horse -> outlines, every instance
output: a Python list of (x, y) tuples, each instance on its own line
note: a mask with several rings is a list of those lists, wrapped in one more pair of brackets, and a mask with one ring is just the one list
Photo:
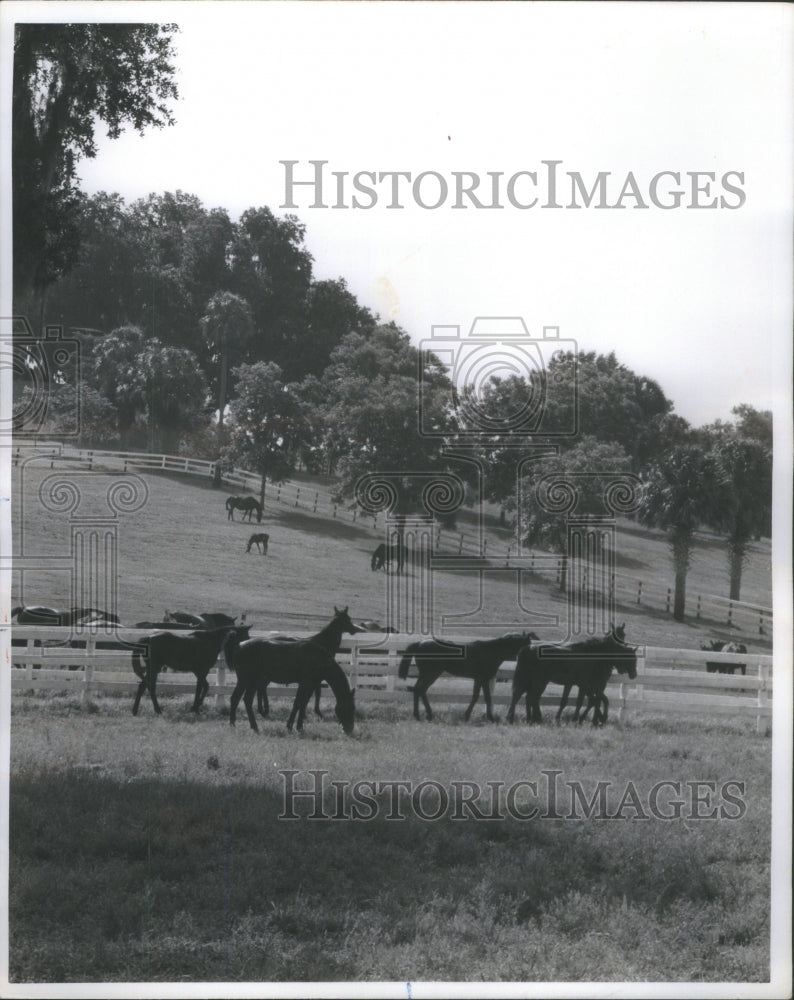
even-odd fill
[(230, 699), (230, 725), (235, 726), (237, 705), (243, 696), (250, 726), (254, 731), (259, 732), (253, 708), (254, 694), (264, 689), (270, 681), (283, 684), (298, 684), (298, 689), (286, 727), (290, 732), (297, 717), (297, 731), (302, 731), (308, 702), (313, 691), (326, 681), (336, 697), (336, 716), (346, 734), (352, 734), (355, 714), (354, 691), (350, 687), (346, 674), (329, 652), (320, 645), (310, 640), (280, 642), (256, 638), (239, 642), (236, 637), (228, 637), (225, 648), (227, 661), (237, 673), (237, 683)]
[[(334, 617), (319, 633), (304, 640), (300, 640), (285, 636), (272, 637), (267, 641), (275, 643), (288, 643), (311, 642), (317, 644), (328, 652), (332, 657), (338, 653), (341, 643), (343, 634), (355, 634), (362, 630), (351, 621), (348, 612), (349, 606), (341, 610), (334, 606)], [(260, 715), (265, 719), (269, 713), (269, 704), (267, 696), (267, 686), (270, 681), (264, 681), (257, 690), (257, 707)], [(314, 690), (315, 697), (314, 714), (321, 718), (320, 703), (322, 683), (318, 682)]]
[(257, 548), (263, 555), (267, 554), (269, 538), (269, 534), (265, 533), (261, 533), (257, 534), (253, 534), (249, 537), (246, 549), (246, 553), (250, 552), (253, 544), (257, 544)]
[(243, 511), (242, 518), (243, 522), (247, 517), (250, 523), (255, 510), (257, 514), (257, 521), (261, 523), (263, 515), (263, 507), (254, 497), (250, 496), (245, 497), (235, 496), (229, 496), (226, 501), (227, 519), (233, 520), (233, 513), (235, 509)]
[[(707, 643), (701, 643), (700, 647), (702, 651), (708, 651), (747, 654), (747, 647), (742, 643), (731, 641), (716, 641), (712, 640)], [(737, 667), (743, 676), (746, 675), (746, 664), (727, 663), (714, 661), (706, 662), (707, 673), (719, 673), (733, 675)]]
[(19, 624), (50, 626), (66, 626), (76, 624), (101, 623), (114, 624), (121, 624), (118, 616), (101, 609), (86, 607), (74, 607), (66, 611), (60, 611), (51, 607), (39, 606), (16, 606), (12, 611), (11, 617), (16, 619)]
[[(200, 613), (200, 617), (203, 623), (203, 627), (210, 628), (233, 627), (236, 623), (236, 617), (232, 617), (224, 613), (215, 612), (211, 613)], [(243, 615), (241, 621), (241, 626), (245, 624), (245, 615)]]
[[(589, 695), (587, 708), (580, 717), (580, 712), (583, 704), (584, 698), (587, 693), (586, 689), (579, 687), (577, 694), (577, 700), (573, 717), (575, 721), (580, 722), (584, 721), (592, 708), (597, 712), (601, 712), (599, 706), (602, 701), (609, 705), (605, 695), (601, 694)], [(563, 712), (567, 704), (570, 691), (574, 684), (569, 682), (564, 688), (555, 721), (559, 723)], [(621, 643), (625, 642), (625, 622), (616, 627), (612, 625), (606, 636), (613, 635), (615, 640)], [(604, 722), (608, 708), (604, 708)]]
[(224, 613), (202, 613), (198, 616), (190, 613), (180, 612), (170, 612), (166, 610), (165, 619), (166, 624), (162, 627), (167, 629), (171, 627), (170, 623), (175, 623), (193, 629), (200, 629), (230, 627), (236, 625), (236, 619)]
[(405, 544), (395, 543), (388, 545), (381, 543), (374, 552), (371, 558), (371, 570), (375, 570), (384, 569), (393, 562), (397, 562), (397, 573), (401, 571), (404, 560), (407, 554), (407, 547)]
[(165, 621), (171, 621), (179, 624), (186, 625), (194, 629), (206, 627), (206, 624), (202, 618), (192, 614), (179, 611), (175, 612), (170, 612), (166, 609), (165, 614)]
[(50, 626), (59, 626), (63, 624), (62, 617), (64, 613), (50, 607), (40, 606), (17, 606), (12, 609), (11, 616), (13, 620), (15, 618), (20, 625), (24, 624)]
[(464, 719), (468, 722), (481, 690), (485, 699), (487, 719), (493, 722), (490, 685), (502, 663), (515, 657), (525, 645), (537, 636), (531, 633), (509, 633), (495, 639), (479, 640), (466, 644), (458, 644), (431, 639), (417, 641), (408, 645), (398, 667), (398, 676), (403, 680), (407, 679), (411, 660), (415, 660), (419, 675), (417, 683), (407, 689), (413, 692), (414, 706), (413, 712), (415, 719), (420, 720), (419, 705), (420, 698), (424, 705), (427, 719), (431, 720), (433, 716), (426, 694), (429, 687), (445, 672), (458, 677), (472, 678), (474, 682), (472, 698), (464, 714)]
[(207, 675), (214, 665), (225, 641), (231, 632), (238, 633), (247, 640), (251, 626), (234, 626), (217, 629), (194, 630), (189, 632), (158, 631), (141, 641), (133, 652), (132, 661), (133, 670), (140, 680), (132, 711), (136, 716), (144, 690), (148, 689), (156, 714), (162, 714), (156, 695), (157, 676), (166, 666), (177, 672), (193, 672), (197, 679), (192, 711), (197, 712), (209, 690)]
[(593, 725), (607, 722), (609, 700), (603, 692), (614, 668), (632, 678), (636, 678), (636, 649), (628, 646), (612, 634), (566, 645), (541, 644), (527, 646), (518, 653), (513, 680), (511, 703), (507, 715), (508, 722), (514, 722), (515, 709), (521, 697), (526, 694), (527, 722), (542, 722), (540, 698), (548, 683), (560, 684), (568, 690), (575, 685), (579, 688), (578, 710), (585, 694), (591, 699), (587, 709), (594, 708)]
[(371, 632), (380, 633), (397, 634), (398, 630), (391, 626), (382, 626), (379, 622), (372, 620), (355, 622), (357, 629), (361, 632)]

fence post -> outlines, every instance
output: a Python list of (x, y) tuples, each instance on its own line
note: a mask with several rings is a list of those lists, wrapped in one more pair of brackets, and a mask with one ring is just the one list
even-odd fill
[(621, 723), (627, 717), (626, 694), (626, 688), (625, 684), (621, 682), (619, 685), (618, 695), (620, 700), (618, 711), (618, 722)]
[(462, 533), (460, 534), (459, 547), (458, 554), (462, 554), (463, 545), (464, 539), (464, 534)]
[[(768, 691), (769, 667), (763, 664), (759, 666), (759, 677), (762, 683), (758, 690), (757, 703), (758, 709), (766, 708), (769, 704)], [(765, 732), (766, 722), (766, 716), (761, 714), (760, 710), (756, 716), (756, 732), (760, 734)]]
[(764, 625), (764, 614), (763, 609), (759, 609), (759, 634), (765, 634)]
[(699, 593), (697, 596), (696, 614), (696, 618), (700, 619), (701, 615), (701, 596)]
[(223, 689), (226, 682), (226, 665), (225, 653), (222, 649), (217, 660), (216, 687), (214, 702), (216, 708), (221, 708), (225, 706), (225, 695)]
[(299, 505), (300, 491), (300, 487), (297, 487), (296, 490), (295, 507), (298, 507)]
[(358, 658), (359, 650), (357, 643), (351, 643), (350, 664), (350, 674), (349, 681), (351, 689), (354, 689), (357, 685)]
[(164, 469), (166, 468), (166, 456), (163, 454), (164, 455), (160, 456), (161, 460), (161, 468)]
[(83, 684), (81, 698), (81, 702), (84, 706), (88, 701), (91, 687), (93, 681), (94, 665), (93, 659), (96, 652), (96, 636), (92, 635), (87, 636), (85, 655), (86, 655), (83, 672)]
[(666, 607), (666, 613), (670, 614), (671, 594), (671, 588), (669, 587), (667, 588)]
[(637, 602), (636, 600), (637, 605), (641, 605), (642, 595), (642, 588), (643, 584), (641, 580), (638, 581)]
[(333, 515), (332, 513), (333, 518), (336, 518), (337, 514), (337, 506), (335, 503), (333, 506)]
[(729, 601), (728, 617), (727, 624), (728, 627), (732, 627), (733, 604), (732, 601)]
[(313, 508), (313, 512), (317, 512), (317, 506), (319, 497), (319, 493), (318, 490), (315, 494), (314, 504)]

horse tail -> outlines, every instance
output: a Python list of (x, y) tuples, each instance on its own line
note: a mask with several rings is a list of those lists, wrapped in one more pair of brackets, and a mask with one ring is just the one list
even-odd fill
[(141, 680), (145, 680), (146, 671), (141, 662), (142, 657), (146, 659), (146, 645), (139, 645), (134, 648), (132, 654), (132, 667), (134, 672)]
[(414, 656), (414, 645), (410, 645), (407, 649), (400, 662), (398, 669), (398, 677), (403, 680), (407, 679), (409, 667)]

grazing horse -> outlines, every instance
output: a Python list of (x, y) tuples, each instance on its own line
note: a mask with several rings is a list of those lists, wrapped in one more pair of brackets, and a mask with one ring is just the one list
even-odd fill
[(574, 685), (579, 688), (578, 710), (585, 693), (590, 699), (589, 709), (594, 708), (593, 725), (606, 722), (609, 703), (604, 691), (614, 668), (634, 679), (636, 675), (636, 650), (615, 638), (613, 633), (601, 638), (594, 638), (566, 645), (543, 644), (527, 646), (518, 653), (513, 680), (512, 697), (507, 716), (509, 723), (514, 721), (515, 709), (521, 697), (526, 694), (527, 722), (542, 722), (540, 698), (548, 683), (560, 684), (568, 690)]
[(250, 496), (243, 497), (237, 496), (229, 496), (226, 501), (227, 519), (233, 520), (233, 513), (235, 509), (243, 511), (242, 520), (244, 521), (247, 516), (250, 523), (254, 510), (257, 514), (257, 521), (261, 524), (263, 513), (263, 507), (254, 497)]
[(170, 612), (166, 609), (165, 614), (165, 620), (170, 621), (189, 626), (194, 629), (206, 627), (206, 624), (202, 618), (192, 614), (179, 611), (175, 612)]
[(381, 569), (386, 570), (389, 565), (396, 562), (397, 566), (397, 573), (401, 572), (404, 561), (407, 555), (407, 547), (405, 544), (395, 543), (388, 545), (381, 543), (374, 552), (371, 558), (371, 568), (373, 571)]
[(132, 668), (140, 680), (133, 707), (133, 714), (137, 715), (140, 701), (144, 691), (148, 689), (156, 714), (162, 714), (156, 695), (157, 676), (166, 666), (177, 672), (193, 672), (197, 679), (192, 711), (197, 712), (209, 689), (206, 678), (216, 661), (223, 645), (230, 633), (238, 634), (243, 640), (248, 638), (250, 626), (235, 626), (216, 629), (196, 630), (185, 633), (179, 632), (159, 631), (141, 641), (132, 655)]
[[(731, 641), (711, 641), (707, 643), (701, 643), (701, 651), (708, 651), (747, 654), (747, 647), (742, 643)], [(706, 663), (707, 672), (712, 673), (719, 673), (733, 675), (736, 669), (740, 669), (742, 676), (746, 675), (746, 664), (727, 663), (714, 661)]]
[(257, 638), (239, 642), (236, 637), (229, 637), (224, 653), (237, 675), (237, 683), (230, 701), (230, 725), (235, 726), (237, 705), (243, 696), (250, 727), (258, 732), (253, 706), (254, 693), (264, 689), (268, 683), (298, 684), (298, 689), (286, 727), (290, 732), (297, 717), (297, 731), (302, 731), (308, 702), (313, 691), (324, 681), (329, 685), (336, 698), (336, 716), (346, 734), (352, 734), (355, 714), (354, 690), (350, 688), (346, 674), (329, 652), (317, 643), (307, 640), (280, 642)]
[(382, 626), (379, 622), (372, 620), (355, 623), (357, 628), (361, 632), (370, 632), (381, 633), (396, 634), (398, 630), (391, 626)]
[[(288, 637), (273, 637), (267, 641), (275, 643), (287, 643), (310, 642), (318, 645), (324, 649), (333, 657), (338, 653), (341, 643), (343, 634), (355, 634), (363, 630), (354, 625), (349, 616), (347, 607), (341, 610), (334, 607), (334, 618), (321, 631), (305, 640), (299, 640)], [(269, 704), (267, 696), (267, 686), (269, 681), (265, 680), (257, 689), (257, 707), (260, 715), (265, 719), (269, 713)], [(322, 684), (320, 680), (314, 690), (315, 698), (314, 713), (321, 718), (320, 703)]]
[[(170, 612), (166, 610), (165, 615), (165, 624), (161, 626), (167, 630), (173, 627), (172, 622), (184, 627), (194, 629), (208, 629), (235, 626), (236, 619), (224, 613), (201, 613), (199, 616), (183, 612)], [(241, 622), (244, 623), (245, 616)]]
[(260, 533), (256, 534), (253, 534), (249, 537), (246, 549), (246, 553), (250, 552), (253, 544), (256, 544), (258, 549), (263, 555), (267, 554), (269, 538), (269, 534), (265, 533)]
[(62, 620), (63, 613), (53, 608), (42, 606), (17, 606), (12, 609), (11, 617), (16, 619), (19, 624), (39, 625), (50, 626), (59, 626), (64, 624)]
[(458, 677), (474, 678), (473, 696), (464, 714), (464, 718), (468, 722), (481, 690), (485, 700), (488, 721), (495, 721), (492, 712), (490, 685), (502, 663), (515, 657), (524, 646), (537, 636), (531, 633), (510, 633), (494, 639), (480, 640), (465, 644), (458, 644), (431, 639), (418, 641), (407, 646), (398, 668), (398, 675), (403, 680), (407, 679), (411, 660), (415, 660), (419, 675), (417, 683), (408, 689), (413, 692), (415, 719), (420, 720), (419, 701), (423, 702), (428, 721), (433, 717), (426, 693), (429, 687), (445, 672)]
[(39, 606), (17, 606), (12, 611), (12, 618), (16, 618), (18, 624), (24, 624), (48, 626), (66, 626), (76, 624), (100, 623), (115, 624), (120, 624), (119, 617), (105, 610), (87, 607), (74, 607), (67, 611), (60, 611), (51, 607)]

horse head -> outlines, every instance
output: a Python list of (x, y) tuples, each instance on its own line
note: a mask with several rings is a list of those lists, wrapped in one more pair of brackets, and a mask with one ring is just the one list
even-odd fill
[(636, 647), (625, 647), (616, 661), (615, 666), (619, 673), (624, 673), (628, 675), (629, 679), (634, 680), (637, 676), (637, 664)]
[(343, 609), (339, 609), (334, 605), (334, 612), (335, 614), (334, 623), (344, 633), (353, 635), (367, 630), (353, 623), (348, 613), (349, 605)]
[(342, 726), (344, 732), (348, 735), (352, 735), (354, 727), (355, 713), (355, 687), (349, 693), (336, 701), (335, 712), (337, 719)]

